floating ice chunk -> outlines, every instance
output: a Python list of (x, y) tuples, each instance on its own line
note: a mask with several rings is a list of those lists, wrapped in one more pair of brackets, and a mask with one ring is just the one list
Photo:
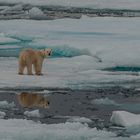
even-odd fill
[(92, 104), (105, 105), (113, 105), (118, 106), (120, 104), (118, 104), (114, 101), (106, 97), (106, 98), (95, 99), (91, 101)]
[(70, 122), (74, 122), (87, 123), (91, 123), (93, 121), (89, 119), (90, 118), (76, 116), (72, 116), (66, 121)]
[(5, 117), (6, 113), (1, 111), (0, 112), (0, 119), (3, 119)]
[(113, 113), (110, 120), (112, 123), (117, 125), (126, 127), (130, 126), (139, 125), (140, 127), (140, 114), (135, 114), (125, 111), (113, 111)]
[(0, 108), (5, 109), (7, 109), (15, 107), (15, 106), (14, 102), (10, 103), (9, 103), (6, 101), (0, 101)]
[(33, 7), (30, 11), (29, 9), (29, 14), (30, 18), (35, 19), (40, 19), (46, 16), (44, 14), (39, 8), (35, 7)]
[(43, 96), (49, 96), (50, 92), (51, 94), (52, 92), (48, 90), (44, 90), (40, 92), (46, 94)]
[(67, 122), (75, 122), (86, 123), (90, 123), (93, 121), (90, 119), (85, 117), (75, 116), (58, 116), (60, 115), (56, 116), (53, 118), (62, 119), (67, 119)]
[(41, 116), (41, 115), (38, 109), (37, 110), (29, 111), (25, 111), (24, 114), (25, 115), (28, 117), (33, 117), (40, 118)]
[(126, 133), (131, 134), (136, 134), (140, 133), (140, 114), (134, 114), (129, 112), (123, 111), (114, 111), (112, 115), (110, 120), (113, 124), (125, 127), (126, 129)]
[(6, 120), (0, 119), (0, 136), (1, 140), (30, 140), (28, 139), (37, 140), (96, 140), (94, 139), (99, 140), (123, 140), (119, 138), (120, 137), (115, 138), (115, 134), (110, 132), (104, 131), (99, 131), (95, 128), (89, 128), (88, 125), (79, 123), (78, 122), (74, 123), (66, 122), (67, 123), (55, 124), (46, 124), (36, 123), (32, 121), (28, 120), (16, 119), (10, 119)]
[(66, 121), (70, 122), (74, 122), (87, 123), (91, 123), (93, 121), (89, 119), (84, 117), (72, 117)]

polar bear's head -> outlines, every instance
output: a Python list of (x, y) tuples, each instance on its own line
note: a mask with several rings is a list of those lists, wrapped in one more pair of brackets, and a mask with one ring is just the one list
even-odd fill
[(41, 53), (44, 57), (49, 56), (51, 55), (52, 49), (49, 48), (47, 49), (40, 50)]

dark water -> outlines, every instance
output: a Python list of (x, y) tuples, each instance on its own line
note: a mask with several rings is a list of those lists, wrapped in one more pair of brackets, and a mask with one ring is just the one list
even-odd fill
[[(4, 108), (0, 107), (0, 111), (2, 111), (6, 112), (6, 114), (5, 119), (14, 118), (30, 119), (34, 121), (40, 121), (40, 122), (49, 124), (52, 123), (60, 123), (65, 122), (68, 120), (68, 116), (77, 116), (90, 118), (93, 122), (94, 123), (88, 124), (92, 127), (97, 126), (98, 128), (98, 123), (102, 121), (104, 125), (106, 127), (110, 125), (109, 121), (113, 110), (124, 110), (129, 111), (135, 113), (140, 113), (140, 95), (139, 93), (140, 91), (132, 88), (113, 87), (109, 87), (107, 88), (96, 88), (93, 90), (82, 90), (60, 89), (50, 89), (46, 90), (37, 88), (35, 89), (27, 89), (29, 88), (23, 89), (9, 89), (0, 89), (0, 101), (4, 101), (5, 100), (9, 102), (9, 103), (14, 102), (15, 106), (11, 108)], [(93, 100), (98, 99), (102, 99), (100, 98), (105, 99), (103, 98), (108, 98), (113, 101), (117, 103), (117, 105), (113, 105), (95, 104), (94, 105)], [(32, 111), (38, 109), (42, 115), (40, 118), (34, 117), (28, 117), (24, 115), (25, 110), (26, 111)], [(23, 94), (24, 95), (26, 102), (23, 102), (22, 97), (23, 99)]]

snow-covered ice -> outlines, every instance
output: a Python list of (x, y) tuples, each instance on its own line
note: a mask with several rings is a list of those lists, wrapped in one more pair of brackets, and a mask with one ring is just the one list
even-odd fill
[(140, 114), (136, 114), (125, 111), (113, 111), (110, 121), (114, 124), (120, 126), (122, 126), (126, 128), (126, 132), (128, 133), (135, 134), (139, 134), (140, 132)]
[(54, 118), (63, 119), (67, 119), (67, 122), (73, 122), (86, 123), (90, 123), (93, 121), (90, 119), (85, 117), (75, 116), (61, 116), (58, 115), (54, 116)]
[(91, 101), (92, 104), (105, 105), (112, 105), (119, 106), (119, 104), (115, 102), (115, 101), (110, 99), (107, 97), (105, 98), (95, 99)]
[(37, 110), (29, 111), (25, 111), (24, 114), (25, 116), (30, 117), (35, 117), (40, 118), (42, 116), (38, 109)]
[(44, 0), (23, 0), (25, 1), (21, 0), (0, 0), (0, 2), (7, 3), (20, 3), (36, 5), (53, 5), (66, 6), (83, 7), (96, 8), (94, 9), (101, 8), (109, 8), (113, 9), (111, 8), (118, 9), (139, 9), (140, 7), (140, 5), (139, 0), (116, 0), (118, 1), (112, 0), (93, 0), (95, 1), (91, 0), (79, 0), (81, 1), (77, 0), (46, 0), (48, 1)]
[[(8, 39), (7, 44), (5, 40), (3, 45), (1, 45), (0, 54), (0, 72), (1, 70), (0, 76), (1, 78), (0, 83), (0, 87), (36, 86), (37, 87), (57, 87), (84, 88), (88, 89), (98, 85), (113, 84), (118, 84), (127, 83), (125, 84), (139, 83), (140, 78), (138, 70), (137, 72), (130, 71), (134, 68), (139, 70), (140, 66), (139, 62), (140, 58), (140, 48), (139, 50), (140, 38), (139, 40), (140, 31), (138, 27), (140, 23), (140, 18), (113, 18), (109, 17), (95, 18), (89, 18), (84, 16), (80, 19), (62, 19), (50, 21), (17, 20), (4, 21), (4, 20), (0, 22), (0, 30), (1, 34), (0, 38), (4, 38)], [(29, 47), (37, 49), (42, 48), (52, 48), (53, 50), (51, 58), (45, 60), (43, 66), (43, 76), (26, 76), (28, 75), (21, 76), (17, 75), (18, 63), (18, 58), (12, 58), (12, 56), (18, 56), (20, 50)], [(117, 67), (124, 67), (124, 69), (128, 67), (129, 71), (124, 71), (120, 72), (119, 70), (115, 72), (104, 70), (102, 69), (110, 68), (114, 68)], [(9, 45), (9, 39), (12, 42)], [(1, 56), (10, 56), (5, 58)]]
[(66, 121), (70, 122), (74, 122), (87, 123), (91, 123), (92, 122), (91, 119), (85, 117), (71, 116), (72, 117), (68, 117), (70, 118)]
[(9, 103), (6, 101), (0, 101), (0, 109), (10, 109), (14, 107), (15, 107), (15, 106), (14, 102)]
[[(80, 140), (91, 140), (95, 139), (100, 140), (104, 139), (105, 140), (123, 140), (123, 138), (116, 137), (116, 135), (110, 132), (104, 131), (99, 131), (95, 129), (97, 128), (90, 128), (86, 125), (88, 124), (74, 123), (68, 123), (70, 122), (59, 124), (49, 124), (51, 125), (36, 123), (32, 121), (26, 120), (16, 119), (12, 119), (6, 120), (0, 119), (0, 135), (2, 140), (6, 139), (7, 140), (19, 140), (17, 139), (24, 140), (34, 139), (38, 140), (42, 139), (43, 140), (73, 140), (71, 139)], [(132, 140), (129, 138), (125, 139), (128, 140)]]
[(123, 111), (113, 111), (112, 116), (110, 120), (111, 122), (117, 125), (124, 126), (125, 127), (135, 125), (140, 125), (140, 115), (138, 114), (134, 114), (129, 112)]
[(3, 14), (4, 14), (14, 11), (21, 12), (19, 11), (23, 10), (23, 8), (21, 4), (17, 5), (19, 4), (16, 5), (11, 7), (3, 7), (4, 9), (0, 12)]
[(2, 140), (6, 139), (7, 140), (16, 140), (20, 139), (22, 140), (35, 139), (40, 140), (38, 139), (47, 140), (70, 140), (74, 139), (79, 140), (102, 140), (102, 139), (107, 140), (139, 140), (139, 134), (130, 136), (131, 137), (117, 137), (115, 133), (110, 132), (103, 130), (98, 130), (95, 128), (89, 128), (87, 124), (85, 122), (84, 124), (79, 122), (69, 122), (57, 124), (43, 124), (34, 122), (30, 120), (16, 119), (7, 119), (9, 120), (0, 119), (0, 135)]
[(15, 39), (14, 39), (7, 37), (6, 37), (2, 34), (0, 34), (0, 45), (9, 44), (7, 43), (11, 44), (14, 43), (18, 43), (20, 41)]
[(29, 16), (33, 19), (43, 19), (43, 17), (45, 17), (44, 13), (38, 8), (37, 7), (33, 7), (33, 8), (29, 10)]

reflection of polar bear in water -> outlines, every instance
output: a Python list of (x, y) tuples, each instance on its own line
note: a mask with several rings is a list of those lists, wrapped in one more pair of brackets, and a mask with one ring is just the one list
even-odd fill
[(21, 92), (23, 93), (17, 94), (17, 98), (20, 105), (24, 107), (41, 107), (45, 108), (49, 107), (49, 101), (42, 95), (35, 93)]
[(27, 66), (27, 71), (28, 75), (32, 75), (32, 65), (34, 66), (35, 74), (38, 75), (42, 75), (42, 73), (41, 73), (43, 61), (45, 57), (50, 55), (51, 53), (51, 49), (38, 50), (26, 49), (28, 50), (24, 50), (20, 53), (19, 58), (19, 69), (18, 74), (23, 74), (25, 66), (26, 68)]

